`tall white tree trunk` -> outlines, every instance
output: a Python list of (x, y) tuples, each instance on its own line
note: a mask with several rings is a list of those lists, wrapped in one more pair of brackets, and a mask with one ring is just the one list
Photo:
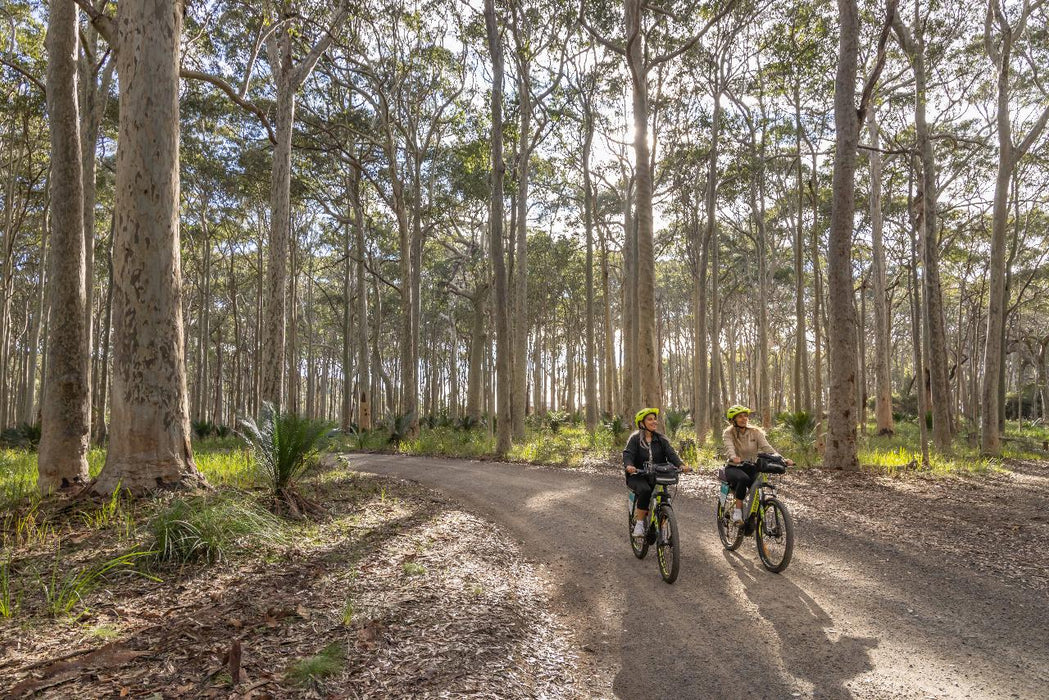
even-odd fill
[(643, 6), (641, 0), (625, 0), (625, 16), (627, 43), (627, 61), (632, 81), (634, 133), (634, 145), (636, 182), (634, 215), (637, 225), (637, 305), (638, 368), (640, 391), (640, 403), (645, 406), (660, 407), (662, 402), (659, 374), (660, 352), (656, 342), (655, 271), (654, 255), (651, 155), (648, 141), (649, 127), (649, 106), (647, 86), (647, 70), (644, 63), (641, 17)]
[(829, 468), (855, 470), (859, 468), (856, 443), (856, 313), (853, 301), (853, 284), (851, 259), (854, 207), (855, 158), (858, 145), (859, 125), (855, 103), (855, 90), (858, 48), (859, 18), (855, 0), (838, 0), (840, 23), (839, 49), (834, 102), (836, 138), (833, 172), (833, 193), (828, 252), (829, 314), (830, 395), (829, 404), (830, 415), (824, 465)]
[(93, 488), (104, 495), (120, 488), (140, 493), (177, 485), (196, 486), (204, 481), (194, 464), (191, 447), (182, 319), (179, 229), (179, 49), (183, 12), (182, 1), (125, 0), (119, 4), (116, 26), (117, 67), (121, 92), (115, 192), (113, 331), (114, 359), (110, 440), (106, 463)]
[(883, 236), (882, 195), (882, 161), (876, 111), (872, 105), (868, 115), (869, 132), (872, 149), (869, 154), (871, 186), (870, 201), (870, 212), (872, 231), (872, 242), (873, 290), (875, 306), (875, 369), (876, 391), (875, 414), (877, 435), (893, 435), (894, 429), (889, 359), (890, 349), (888, 301)]
[(83, 193), (76, 71), (77, 43), (77, 12), (72, 0), (53, 0), (47, 37), (48, 62), (47, 83), (47, 100), (51, 137), (51, 288), (52, 322), (48, 339), (48, 353), (39, 455), (38, 489), (44, 493), (86, 482), (89, 476), (87, 458), (90, 424), (89, 361), (87, 346)]
[(275, 131), (277, 139), (273, 155), (270, 196), (271, 216), (270, 240), (268, 246), (265, 326), (263, 335), (261, 399), (280, 407), (285, 399), (286, 336), (287, 332), (287, 268), (289, 256), (290, 222), (291, 145), (295, 108), (295, 90), (285, 72), (276, 75), (277, 87), (277, 107)]
[(494, 0), (485, 0), (485, 18), (489, 50), (491, 55), (493, 70), (493, 85), (491, 101), (492, 129), (492, 172), (491, 181), (492, 191), (489, 223), (491, 244), (490, 251), (493, 269), (496, 339), (496, 379), (497, 437), (496, 450), (500, 455), (508, 452), (511, 445), (510, 370), (510, 356), (511, 344), (509, 320), (507, 316), (507, 284), (503, 240), (503, 225), (504, 213), (503, 186), (505, 167), (503, 160), (502, 115), (504, 61), (502, 43), (495, 14)]

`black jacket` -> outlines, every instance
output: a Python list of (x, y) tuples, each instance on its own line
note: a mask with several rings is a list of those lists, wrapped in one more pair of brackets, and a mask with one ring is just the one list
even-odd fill
[(651, 460), (648, 451), (641, 443), (641, 431), (635, 431), (629, 438), (623, 453), (624, 470), (627, 465), (634, 465), (639, 471), (643, 470), (646, 462), (650, 461), (654, 464), (671, 463), (678, 467), (682, 467), (682, 461), (667, 438), (658, 432), (654, 432), (651, 444)]

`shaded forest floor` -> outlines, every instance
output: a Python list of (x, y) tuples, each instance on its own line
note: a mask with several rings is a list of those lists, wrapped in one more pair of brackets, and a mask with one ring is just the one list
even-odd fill
[[(0, 620), (0, 697), (240, 697), (438, 697), (453, 687), (457, 694), (485, 697), (567, 697), (576, 695), (574, 679), (563, 670), (572, 665), (569, 635), (546, 611), (544, 585), (510, 542), (490, 524), (444, 503), (428, 491), (399, 482), (329, 470), (313, 483), (312, 495), (329, 507), (331, 517), (317, 523), (283, 523), (263, 538), (247, 535), (214, 564), (194, 563), (178, 568), (124, 567), (83, 592), (68, 615), (48, 616), (45, 586), (58, 587), (72, 571), (84, 571), (130, 547), (123, 527), (84, 528), (85, 516), (106, 505), (80, 501), (36, 516), (36, 526), (48, 528), (48, 539), (13, 551), (6, 579), (16, 606), (12, 618)], [(135, 506), (134, 520), (144, 521), (165, 504), (156, 502)], [(63, 551), (54, 565), (59, 540)], [(5, 532), (9, 544), (18, 535)]]
[[(174, 496), (138, 503), (72, 501), (9, 514), (4, 520), (0, 604), (6, 599), (12, 615), (0, 620), (0, 697), (438, 697), (444, 695), (511, 698), (595, 696), (575, 670), (587, 666), (588, 655), (548, 603), (550, 585), (499, 528), (422, 488), (399, 481), (348, 473), (331, 462), (309, 483), (310, 495), (329, 507), (329, 517), (317, 522), (287, 522), (256, 515), (257, 531), (242, 533), (211, 556), (179, 565), (150, 562), (148, 557), (118, 567), (76, 588), (77, 577), (122, 554), (155, 547), (156, 518), (171, 509)], [(1049, 587), (1049, 462), (1006, 460), (1002, 469), (969, 476), (864, 472), (850, 474), (813, 469), (793, 470), (781, 480), (781, 492), (800, 521), (833, 522), (818, 533), (844, 531), (1009, 582), (1010, 587), (1044, 596)], [(716, 485), (711, 470), (683, 479), (683, 496), (712, 504)], [(68, 612), (46, 610), (63, 590), (71, 597)], [(248, 508), (254, 508), (254, 492), (228, 489)], [(583, 469), (618, 478), (618, 470), (597, 464)], [(812, 562), (830, 571), (838, 562)]]

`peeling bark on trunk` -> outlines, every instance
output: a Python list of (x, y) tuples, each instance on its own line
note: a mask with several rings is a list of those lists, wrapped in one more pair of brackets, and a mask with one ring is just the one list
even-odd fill
[(632, 83), (634, 132), (635, 174), (635, 217), (637, 221), (637, 320), (639, 392), (641, 405), (656, 407), (663, 406), (658, 373), (660, 354), (656, 344), (655, 272), (653, 230), (653, 188), (651, 156), (648, 142), (649, 126), (649, 107), (647, 83), (647, 71), (644, 64), (641, 30), (641, 16), (643, 9), (641, 0), (625, 0), (625, 16), (627, 43), (627, 61)]
[(503, 241), (503, 221), (504, 217), (503, 188), (504, 175), (502, 127), (503, 75), (504, 65), (503, 50), (494, 9), (494, 0), (486, 0), (484, 12), (487, 32), (488, 45), (493, 67), (493, 86), (491, 99), (492, 131), (492, 169), (491, 184), (492, 190), (489, 225), (490, 229), (490, 254), (492, 259), (496, 334), (496, 365), (497, 435), (496, 452), (501, 455), (509, 451), (511, 444), (511, 396), (510, 357), (511, 343), (507, 298), (508, 294)]
[(38, 490), (43, 494), (85, 482), (89, 479), (87, 457), (90, 423), (89, 362), (87, 343), (82, 171), (76, 75), (77, 35), (77, 12), (72, 0), (53, 0), (47, 38), (48, 55), (47, 102), (51, 133), (52, 166), (51, 183), (51, 286), (52, 324), (48, 338), (48, 356), (39, 458)]
[(856, 443), (856, 313), (854, 304), (851, 256), (854, 203), (854, 179), (859, 130), (859, 120), (854, 100), (857, 66), (859, 19), (855, 0), (838, 0), (840, 23), (839, 49), (834, 104), (836, 135), (833, 176), (833, 195), (828, 253), (830, 321), (828, 332), (830, 359), (830, 414), (834, 418), (828, 422), (828, 436), (823, 465), (828, 468), (855, 470), (859, 468)]
[(151, 0), (126, 0), (119, 5), (117, 21), (117, 65), (121, 93), (115, 193), (113, 333), (114, 355), (112, 422), (107, 460), (93, 488), (100, 494), (109, 494), (119, 487), (137, 494), (177, 485), (196, 486), (205, 481), (194, 465), (191, 447), (182, 318), (178, 208), (179, 202), (179, 48), (183, 11), (182, 3)]
[(894, 427), (889, 360), (890, 352), (889, 317), (883, 234), (882, 197), (882, 161), (876, 111), (872, 106), (868, 114), (869, 131), (872, 149), (869, 154), (871, 187), (870, 200), (870, 212), (872, 231), (872, 267), (875, 325), (875, 366), (876, 400), (875, 404), (876, 434), (881, 435), (894, 435)]

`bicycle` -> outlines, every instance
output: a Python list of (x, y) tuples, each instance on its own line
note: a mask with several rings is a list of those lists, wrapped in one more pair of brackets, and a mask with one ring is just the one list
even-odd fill
[(778, 573), (786, 569), (791, 560), (794, 544), (794, 532), (792, 516), (784, 503), (776, 497), (776, 485), (767, 477), (769, 473), (784, 474), (786, 466), (779, 455), (760, 454), (756, 463), (747, 463), (757, 467), (757, 473), (746, 497), (743, 522), (735, 523), (731, 521), (732, 505), (727, 480), (723, 478), (723, 471), (718, 474), (722, 484), (717, 506), (717, 524), (719, 536), (725, 548), (731, 551), (738, 549), (746, 535), (754, 534), (758, 553), (764, 567), (771, 572)]
[(636, 509), (634, 492), (630, 490), (628, 506), (628, 534), (634, 555), (639, 559), (644, 559), (651, 544), (655, 544), (660, 572), (663, 581), (669, 584), (673, 584), (679, 574), (680, 554), (678, 527), (675, 514), (671, 505), (671, 500), (676, 491), (680, 470), (672, 464), (646, 465), (646, 469), (640, 473), (647, 474), (654, 487), (647, 516), (647, 523), (644, 535), (636, 537), (632, 535), (636, 521), (635, 513)]

